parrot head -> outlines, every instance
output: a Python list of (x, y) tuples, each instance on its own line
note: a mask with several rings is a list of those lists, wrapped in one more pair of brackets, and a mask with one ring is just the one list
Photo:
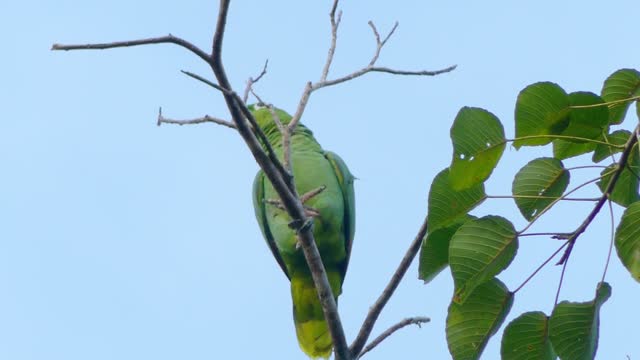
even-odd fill
[(252, 113), (258, 125), (262, 129), (266, 132), (271, 129), (277, 129), (277, 128), (272, 111), (274, 112), (280, 122), (284, 125), (288, 125), (292, 118), (292, 116), (287, 113), (279, 108), (273, 107), (272, 110), (267, 106), (261, 103), (257, 103), (248, 106), (249, 111)]

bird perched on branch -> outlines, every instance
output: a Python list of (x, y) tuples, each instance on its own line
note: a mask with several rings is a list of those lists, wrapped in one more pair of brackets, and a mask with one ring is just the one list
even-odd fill
[[(331, 288), (336, 299), (341, 293), (353, 241), (355, 226), (355, 201), (353, 184), (354, 178), (341, 158), (334, 153), (323, 150), (314, 137), (312, 132), (302, 124), (297, 124), (290, 137), (290, 151), (295, 185), (308, 215), (313, 221), (313, 235), (324, 265)], [(298, 245), (295, 231), (290, 226), (292, 220), (279, 202), (279, 196), (261, 169), (254, 180), (253, 199), (256, 217), (264, 238), (278, 263), (290, 281), (294, 320), (299, 346), (311, 358), (329, 357), (333, 347), (332, 341), (314, 283), (302, 250)], [(281, 110), (252, 105), (249, 108), (281, 162), (284, 151), (281, 132), (276, 121), (287, 127), (293, 117)]]

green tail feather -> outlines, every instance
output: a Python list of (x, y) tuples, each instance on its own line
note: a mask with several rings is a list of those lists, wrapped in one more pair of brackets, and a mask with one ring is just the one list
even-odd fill
[[(331, 354), (333, 347), (331, 336), (325, 319), (311, 275), (307, 274), (294, 275), (291, 279), (291, 289), (293, 304), (293, 310), (294, 320), (298, 341), (301, 348), (310, 358), (328, 358)], [(338, 272), (328, 272), (329, 280), (336, 297), (340, 294), (341, 280)]]

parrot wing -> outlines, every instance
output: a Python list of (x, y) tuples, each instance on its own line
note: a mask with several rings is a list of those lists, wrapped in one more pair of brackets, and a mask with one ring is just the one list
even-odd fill
[(355, 202), (354, 181), (355, 177), (351, 174), (344, 161), (335, 153), (328, 151), (325, 153), (325, 157), (332, 166), (343, 196), (344, 206), (343, 230), (346, 241), (345, 245), (346, 257), (342, 270), (341, 268), (343, 281), (349, 261), (355, 230)]
[(290, 278), (285, 264), (279, 252), (272, 234), (269, 228), (266, 215), (266, 207), (264, 191), (264, 187), (265, 177), (264, 173), (261, 169), (255, 177), (253, 185), (253, 199), (255, 215), (259, 224), (259, 226), (268, 245), (271, 251), (287, 278)]

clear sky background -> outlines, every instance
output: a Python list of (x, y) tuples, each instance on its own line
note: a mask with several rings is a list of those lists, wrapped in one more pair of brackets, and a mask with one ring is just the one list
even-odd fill
[[(0, 360), (179, 359), (255, 358), (304, 359), (295, 340), (288, 283), (265, 245), (253, 215), (250, 185), (258, 168), (237, 133), (211, 124), (196, 126), (155, 126), (159, 106), (169, 117), (229, 116), (219, 94), (180, 73), (181, 68), (213, 78), (204, 62), (184, 50), (170, 45), (88, 52), (50, 52), (51, 44), (111, 41), (174, 34), (190, 40), (208, 51), (217, 11), (216, 0), (184, 1), (3, 1), (0, 5), (0, 33), (4, 34), (0, 67), (0, 284)], [(397, 68), (434, 70), (458, 63), (456, 71), (433, 78), (407, 77), (373, 74), (314, 94), (303, 119), (324, 147), (340, 154), (357, 177), (357, 231), (350, 265), (339, 307), (348, 340), (353, 340), (368, 309), (384, 287), (419, 228), (426, 211), (428, 188), (433, 177), (451, 161), (449, 129), (460, 106), (483, 106), (503, 120), (508, 137), (514, 137), (513, 112), (517, 93), (529, 83), (546, 80), (557, 82), (568, 91), (587, 90), (599, 93), (604, 78), (621, 67), (640, 68), (637, 28), (638, 1), (543, 1), (446, 1), (343, 1), (344, 14), (332, 76), (344, 75), (367, 64), (375, 46), (367, 21), (372, 19), (384, 33), (398, 20), (401, 25), (383, 53), (378, 64)], [(328, 1), (233, 1), (223, 56), (232, 83), (239, 91), (269, 58), (269, 73), (255, 88), (266, 100), (290, 111), (295, 108), (306, 81), (318, 79), (329, 42)], [(446, 311), (453, 289), (448, 269), (426, 287), (418, 280), (416, 261), (374, 328), (374, 336), (406, 316), (431, 316), (431, 324), (401, 330), (365, 357), (369, 359), (448, 359), (444, 328)], [(638, 335), (640, 288), (614, 256), (606, 279), (613, 285), (613, 296), (603, 307), (598, 359), (640, 359)], [(560, 298), (575, 301), (592, 300), (605, 263), (611, 225), (605, 210), (576, 244)], [(517, 294), (507, 322), (526, 310), (551, 311), (561, 268), (550, 265)], [(499, 277), (513, 290), (560, 244), (550, 238), (522, 238), (515, 263)], [(534, 157), (550, 155), (550, 147), (516, 151), (508, 145), (503, 160), (486, 186), (490, 195), (509, 195), (514, 172)], [(538, 231), (573, 231), (592, 206), (574, 203), (558, 208), (532, 229)], [(489, 200), (474, 212), (477, 216), (492, 213), (509, 217), (519, 229), (525, 224), (511, 200)], [(498, 359), (500, 335), (492, 338), (483, 359)], [(586, 171), (571, 178), (573, 186), (597, 175)], [(567, 166), (589, 163), (589, 158), (566, 161)], [(633, 114), (624, 125), (630, 129), (637, 120)], [(598, 194), (593, 185), (583, 195)]]

